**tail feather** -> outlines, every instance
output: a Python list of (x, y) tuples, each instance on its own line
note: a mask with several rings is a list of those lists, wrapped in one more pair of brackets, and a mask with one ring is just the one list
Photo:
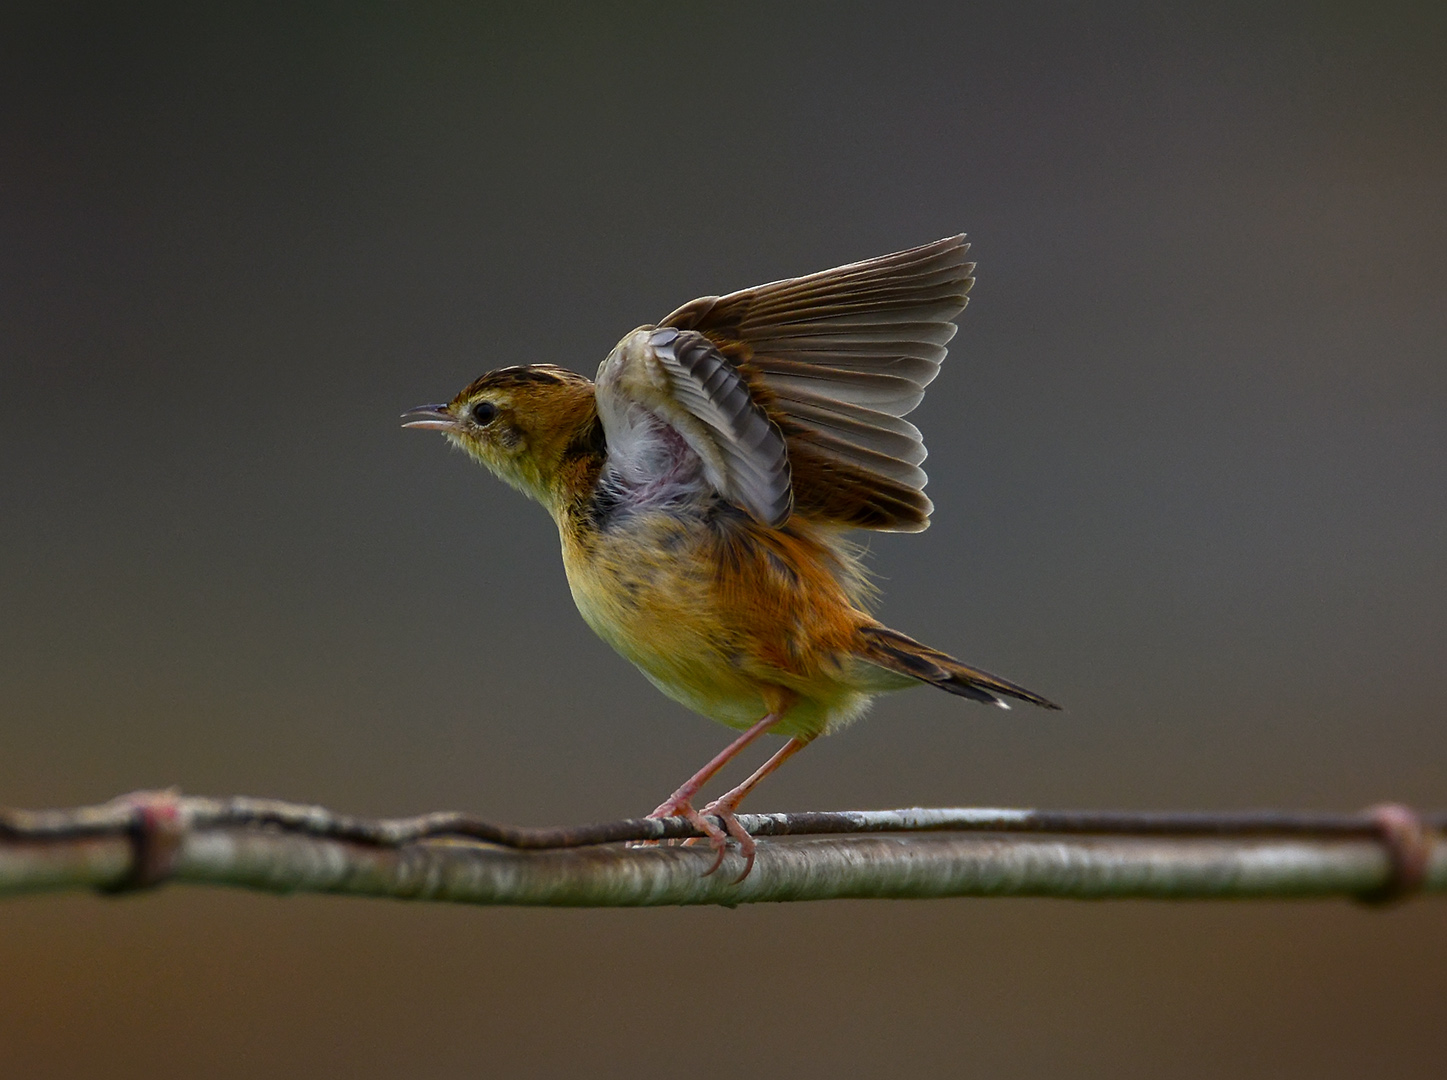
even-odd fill
[(1002, 678), (965, 665), (947, 654), (931, 648), (897, 631), (876, 624), (862, 627), (860, 632), (867, 645), (865, 658), (875, 665), (929, 684), (956, 695), (1009, 709), (1005, 696), (1053, 710), (1061, 708), (1042, 696)]

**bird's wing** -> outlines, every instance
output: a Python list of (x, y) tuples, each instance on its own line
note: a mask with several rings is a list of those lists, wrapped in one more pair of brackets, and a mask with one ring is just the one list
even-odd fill
[(885, 531), (920, 531), (927, 527), (933, 503), (923, 494), (925, 448), (918, 428), (902, 418), (918, 405), (944, 358), (974, 279), (963, 234), (923, 246), (813, 274), (688, 303), (662, 320), (654, 337), (676, 332), (663, 365), (675, 376), (675, 400), (717, 434), (732, 484), (718, 488), (767, 523), (778, 524), (788, 516), (787, 488), (791, 488), (793, 511), (825, 523)]
[(679, 439), (693, 450), (702, 464), (702, 481), (766, 525), (781, 526), (793, 512), (789, 454), (782, 430), (756, 399), (743, 375), (704, 334), (667, 327), (645, 327), (626, 336), (600, 366), (595, 389), (598, 411), (608, 445), (608, 469), (627, 488), (664, 500), (698, 482), (697, 472), (688, 467)]

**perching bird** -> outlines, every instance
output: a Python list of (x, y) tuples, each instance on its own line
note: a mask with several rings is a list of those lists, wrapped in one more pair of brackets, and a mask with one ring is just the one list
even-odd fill
[[(550, 364), (506, 367), (481, 376), (448, 403), (418, 407), (404, 426), (433, 429), (549, 510), (558, 527), (569, 588), (585, 621), (671, 699), (743, 733), (649, 815), (685, 817), (711, 840), (718, 868), (731, 834), (752, 868), (755, 844), (734, 815), (740, 801), (766, 776), (816, 737), (839, 729), (862, 714), (877, 693), (928, 684), (973, 700), (1006, 707), (1007, 696), (1051, 709), (1059, 707), (1030, 690), (957, 661), (881, 624), (868, 613), (872, 592), (846, 530), (921, 531), (930, 523), (922, 435), (902, 417), (916, 407), (938, 371), (973, 280), (964, 236), (723, 296), (701, 298), (625, 336), (600, 366), (596, 381)], [(748, 779), (698, 811), (694, 796), (728, 761), (768, 730), (791, 738)]]

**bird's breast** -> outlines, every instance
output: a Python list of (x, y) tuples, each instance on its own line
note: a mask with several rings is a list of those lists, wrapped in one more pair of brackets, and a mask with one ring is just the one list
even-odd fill
[(580, 613), (597, 634), (640, 669), (663, 693), (696, 711), (731, 726), (746, 727), (765, 712), (764, 686), (786, 686), (801, 697), (784, 730), (813, 734), (862, 709), (865, 700), (851, 684), (852, 644), (860, 616), (821, 559), (812, 557), (809, 548), (733, 515), (654, 510), (612, 515), (603, 528), (586, 516), (560, 520), (564, 561), (570, 587)]

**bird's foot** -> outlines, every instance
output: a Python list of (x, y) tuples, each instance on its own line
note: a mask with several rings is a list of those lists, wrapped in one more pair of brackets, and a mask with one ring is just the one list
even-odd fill
[[(720, 862), (729, 835), (708, 820), (696, 810), (688, 797), (675, 794), (646, 816), (649, 820), (673, 817), (682, 817), (704, 834), (713, 849), (718, 853)], [(658, 842), (652, 841), (638, 841), (638, 846), (651, 845)], [(697, 838), (691, 838), (682, 842), (686, 845), (692, 844)], [(717, 861), (709, 873), (718, 867)]]
[[(738, 884), (748, 877), (754, 866), (757, 848), (756, 842), (739, 821), (735, 813), (737, 802), (727, 796), (709, 803), (702, 812), (702, 817), (715, 816), (722, 821), (728, 834), (738, 842), (740, 854), (745, 857), (745, 867), (732, 884)], [(703, 876), (707, 876), (717, 871), (722, 864), (725, 852), (726, 839), (720, 833), (720, 838), (714, 839), (711, 833), (711, 841), (716, 853), (715, 862)]]

